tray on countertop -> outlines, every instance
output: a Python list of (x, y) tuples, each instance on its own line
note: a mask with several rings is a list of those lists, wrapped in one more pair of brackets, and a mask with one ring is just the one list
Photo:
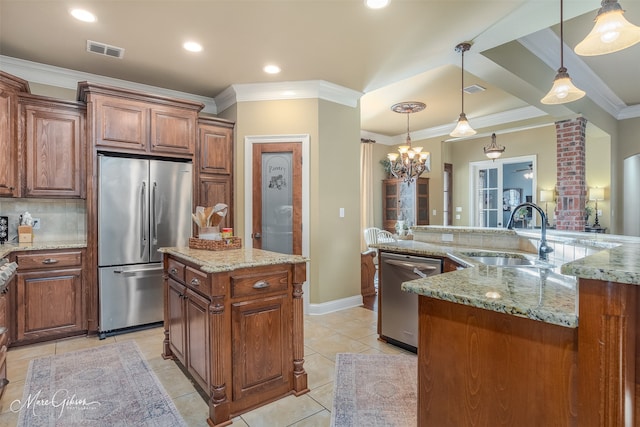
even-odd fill
[(217, 251), (223, 250), (240, 249), (242, 245), (240, 237), (234, 237), (222, 238), (222, 240), (210, 240), (202, 239), (191, 237), (189, 240), (189, 248), (194, 249), (199, 249)]

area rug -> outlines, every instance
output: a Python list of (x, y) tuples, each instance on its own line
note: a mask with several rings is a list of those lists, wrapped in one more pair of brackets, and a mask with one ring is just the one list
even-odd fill
[(361, 354), (339, 353), (336, 357), (334, 396), (331, 420), (331, 426), (338, 427), (391, 426), (405, 427), (417, 425), (417, 357), (406, 355)]
[(19, 411), (18, 426), (31, 427), (86, 427), (90, 426), (103, 427), (122, 426), (187, 427), (172, 401), (143, 357), (136, 343), (131, 340), (89, 349), (35, 359), (29, 364), (22, 400), (11, 403), (11, 411)]

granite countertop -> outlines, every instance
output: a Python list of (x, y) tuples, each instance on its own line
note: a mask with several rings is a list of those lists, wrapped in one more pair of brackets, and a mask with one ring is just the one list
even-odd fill
[(86, 248), (87, 246), (86, 241), (52, 241), (48, 242), (40, 242), (17, 244), (11, 243), (7, 243), (0, 245), (0, 258), (6, 257), (11, 253), (20, 251), (43, 250), (68, 249), (77, 248)]
[[(516, 253), (531, 259), (536, 259), (538, 254), (510, 249), (495, 249), (475, 248), (457, 245), (438, 244), (407, 240), (373, 245), (380, 250), (422, 256), (447, 257), (467, 268), (464, 269), (403, 283), (402, 290), (439, 299), (509, 314), (567, 327), (578, 327), (577, 306), (577, 278), (584, 278), (630, 284), (640, 284), (640, 238), (635, 237), (573, 232), (549, 232), (547, 238), (560, 247), (565, 244), (588, 248), (590, 254), (567, 262), (556, 260), (550, 268), (523, 267), (519, 268), (508, 268), (485, 265), (470, 258), (474, 255), (481, 255), (485, 252), (498, 252)], [(493, 239), (514, 234), (513, 230), (433, 227), (428, 227), (443, 232), (486, 234)], [(525, 238), (540, 238), (539, 230), (516, 231), (517, 236)]]
[(216, 251), (196, 249), (192, 249), (187, 247), (168, 247), (159, 249), (160, 252), (164, 252), (193, 263), (199, 265), (201, 270), (208, 273), (214, 273), (230, 271), (242, 268), (283, 264), (295, 264), (308, 262), (308, 258), (301, 256), (284, 254), (263, 250), (251, 248), (246, 248)]

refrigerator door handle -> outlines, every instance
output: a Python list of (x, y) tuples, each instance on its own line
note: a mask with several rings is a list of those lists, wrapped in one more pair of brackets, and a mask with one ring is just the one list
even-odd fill
[(152, 211), (153, 233), (153, 246), (157, 245), (158, 241), (158, 228), (157, 219), (156, 200), (157, 186), (157, 182), (154, 181), (153, 185), (152, 194), (152, 198), (151, 202), (152, 206)]
[(146, 202), (145, 204), (146, 198), (146, 182), (143, 181), (142, 184), (140, 204), (141, 211), (140, 220), (141, 237), (140, 244), (140, 251), (142, 255), (145, 250), (147, 243), (147, 232), (146, 234), (147, 228), (145, 223), (146, 213)]

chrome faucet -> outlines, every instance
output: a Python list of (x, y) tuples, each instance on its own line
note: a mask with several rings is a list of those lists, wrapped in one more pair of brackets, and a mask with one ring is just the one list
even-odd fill
[(541, 238), (540, 245), (538, 253), (539, 255), (539, 259), (543, 261), (547, 261), (549, 253), (553, 252), (553, 248), (547, 245), (546, 237), (547, 217), (544, 211), (538, 206), (530, 202), (525, 202), (520, 204), (513, 209), (511, 214), (507, 225), (507, 229), (513, 229), (514, 216), (519, 209), (523, 207), (531, 207), (538, 211), (541, 217), (542, 222), (541, 229)]

